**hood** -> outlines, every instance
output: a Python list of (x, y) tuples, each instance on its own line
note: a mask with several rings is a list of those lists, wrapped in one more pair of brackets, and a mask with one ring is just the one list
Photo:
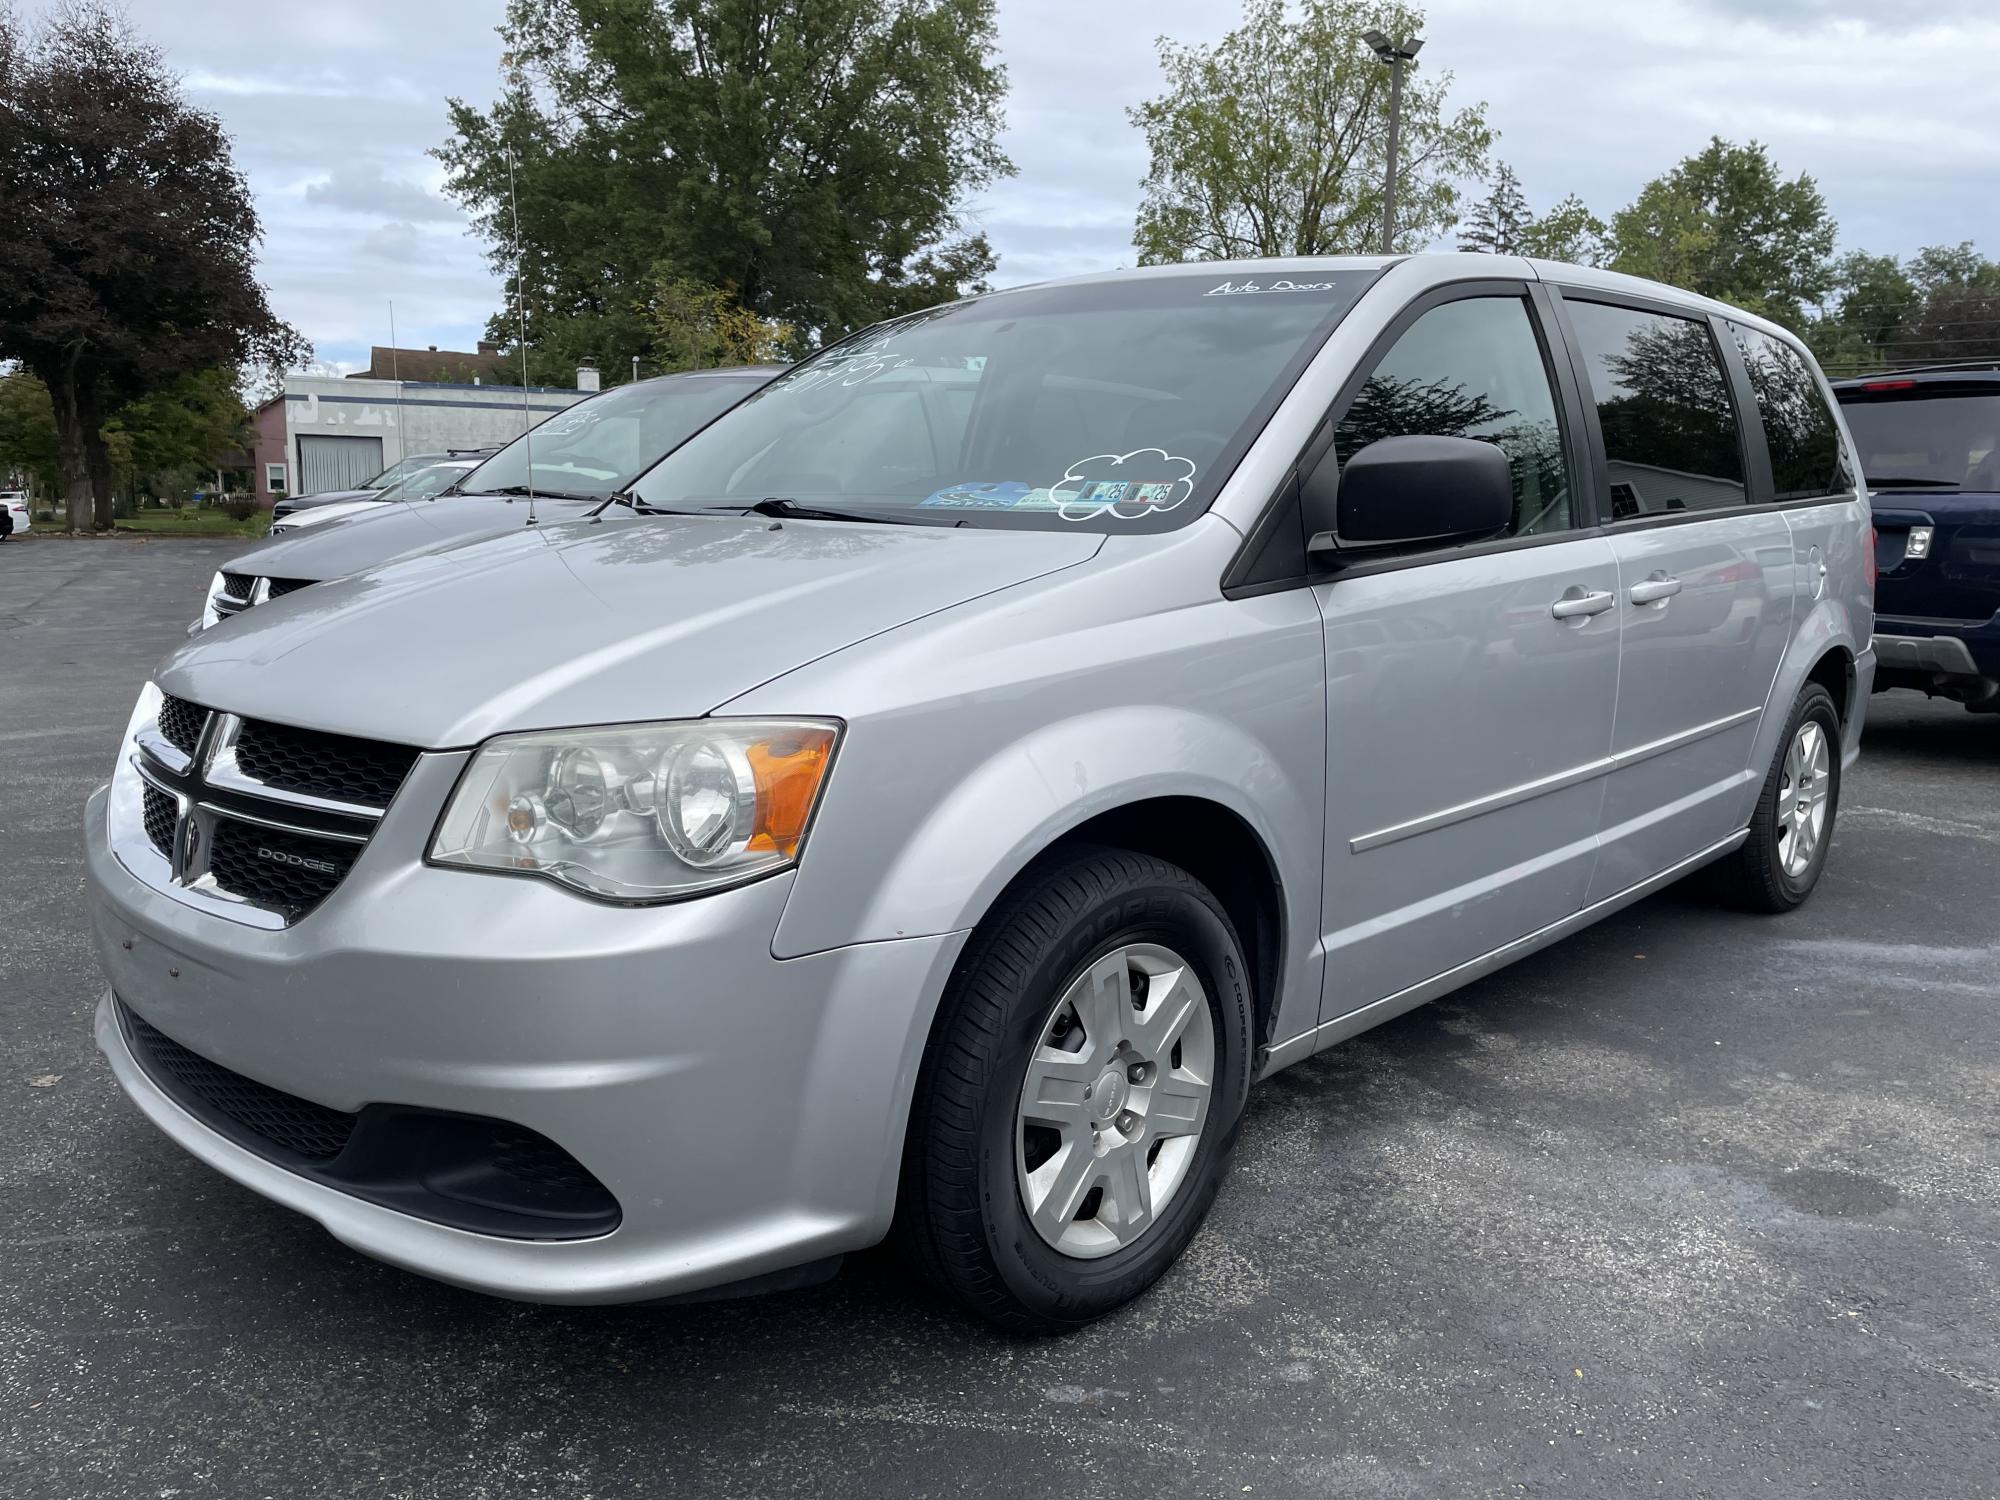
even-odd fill
[(293, 510), (309, 509), (331, 504), (357, 500), (366, 500), (379, 498), (380, 491), (363, 488), (344, 490), (320, 491), (307, 495), (293, 497), (288, 501), (279, 501)]
[(524, 527), (468, 545), (424, 553), (275, 599), (191, 640), (169, 656), (156, 677), (164, 691), (207, 706), (291, 724), (432, 748), (470, 746), (498, 732), (697, 716), (809, 661), (918, 617), (1086, 560), (1103, 545), (1096, 534), (719, 517), (657, 516)]
[[(253, 576), (319, 581), (346, 576), (405, 555), (526, 527), (528, 501), (488, 496), (465, 496), (436, 501), (382, 502), (377, 508), (262, 541), (224, 564), (222, 571)], [(534, 503), (538, 525), (578, 518), (596, 502), (538, 500)]]

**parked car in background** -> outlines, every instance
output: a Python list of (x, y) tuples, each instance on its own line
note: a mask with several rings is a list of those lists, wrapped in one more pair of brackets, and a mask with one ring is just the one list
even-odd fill
[[(691, 434), (770, 380), (782, 367), (740, 367), (671, 375), (623, 385), (578, 403), (442, 487), (425, 478), (426, 493), (406, 504), (356, 503), (324, 510), (341, 524), (295, 534), (319, 512), (308, 511), (273, 523), (272, 537), (231, 560), (213, 577), (201, 615), (188, 630), (191, 635), (267, 599), (325, 579), (345, 576), (403, 555), (478, 539), (534, 522), (547, 524), (588, 514)], [(410, 494), (398, 487), (395, 500)]]
[[(1806, 348), (1778, 325), (1705, 299), (1607, 272), (1482, 254), (1162, 266), (995, 292), (891, 321), (833, 346), (757, 391), (630, 483), (622, 519), (545, 524), (303, 589), (179, 647), (145, 688), (86, 827), (96, 945), (108, 979), (95, 1031), (118, 1082), (156, 1124), (203, 1160), (375, 1256), (461, 1285), (518, 1298), (587, 1304), (800, 1281), (890, 1234), (932, 1286), (1010, 1329), (1071, 1329), (1134, 1298), (1176, 1260), (1217, 1195), (1255, 1082), (1712, 865), (1735, 900), (1766, 913), (1797, 907), (1821, 878), (1872, 678), (1869, 511), (1834, 404)], [(607, 464), (536, 443), (569, 485), (610, 484)], [(1686, 1024), (1663, 974), (1659, 1024)]]
[(0, 491), (0, 542), (17, 533), (24, 533), (31, 529), (30, 499), (26, 491)]
[(1900, 371), (1838, 382), (1834, 387), (1858, 448), (1865, 482), (1872, 495), (1877, 540), (1877, 689), (1908, 688), (1960, 702), (1973, 712), (2000, 713), (2000, 361)]
[(418, 469), (382, 489), (372, 498), (316, 507), (274, 519), (270, 529), (270, 535), (283, 535), (299, 529), (366, 512), (379, 505), (392, 502), (429, 499), (452, 487), (482, 465), (484, 460), (477, 458), (461, 458), (441, 461)]
[(274, 505), (272, 513), (274, 522), (292, 515), (329, 505), (382, 499), (386, 490), (419, 471), (437, 464), (461, 458), (482, 459), (497, 450), (489, 448), (457, 449), (408, 456), (365, 482), (359, 489), (323, 491), (281, 500)]

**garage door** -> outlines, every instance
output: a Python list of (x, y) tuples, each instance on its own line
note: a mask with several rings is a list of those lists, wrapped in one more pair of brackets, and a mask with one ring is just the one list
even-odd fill
[(308, 495), (334, 490), (356, 489), (383, 470), (382, 441), (379, 437), (300, 435), (298, 439), (301, 477), (299, 494)]

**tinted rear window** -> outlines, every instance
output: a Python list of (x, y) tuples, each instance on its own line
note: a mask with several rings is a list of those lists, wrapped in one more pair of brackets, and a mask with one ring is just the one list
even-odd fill
[(1901, 391), (1842, 390), (1840, 396), (1847, 423), (1855, 441), (1865, 482), (1873, 487), (1912, 487), (2000, 491), (2000, 388), (1928, 384)]
[(1730, 326), (1744, 358), (1766, 439), (1774, 482), (1774, 499), (1779, 501), (1827, 496), (1851, 488), (1833, 414), (1807, 361), (1794, 347), (1763, 332)]
[(1590, 397), (1596, 404), (1605, 445), (1613, 519), (1743, 505), (1746, 496), (1739, 435), (1719, 354), (1706, 322), (1599, 303), (1570, 301), (1567, 306), (1585, 361)]

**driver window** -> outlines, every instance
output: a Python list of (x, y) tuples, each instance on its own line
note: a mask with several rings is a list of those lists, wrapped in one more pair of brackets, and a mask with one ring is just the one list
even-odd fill
[(1571, 496), (1554, 394), (1525, 302), (1517, 297), (1475, 297), (1445, 303), (1421, 315), (1381, 360), (1336, 425), (1335, 457), (1342, 466), (1360, 449), (1381, 438), (1404, 435), (1456, 436), (1491, 441), (1508, 456), (1514, 491), (1514, 515), (1506, 535), (1525, 536), (1565, 530), (1573, 525)]

